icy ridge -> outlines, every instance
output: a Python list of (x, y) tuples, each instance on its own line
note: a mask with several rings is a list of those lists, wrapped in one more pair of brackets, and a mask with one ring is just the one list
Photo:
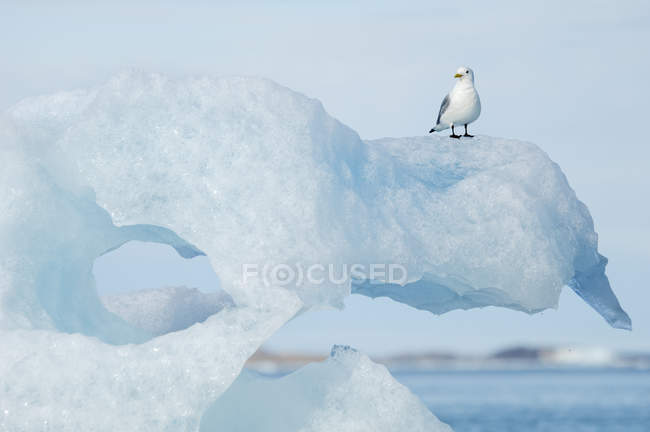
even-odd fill
[(300, 303), (293, 295), (283, 290), (272, 295), (279, 301), (274, 307), (264, 309), (248, 307), (228, 308), (185, 330), (160, 336), (143, 344), (115, 346), (82, 335), (40, 330), (0, 331), (4, 348), (0, 354), (0, 430), (15, 431), (55, 430), (64, 432), (85, 430), (100, 431), (187, 431), (198, 430), (200, 419), (210, 403), (226, 390), (239, 374), (245, 362), (263, 342), (297, 312)]
[[(23, 133), (42, 147), (43, 136), (55, 157), (46, 162), (66, 158), (81, 184), (90, 186), (116, 225), (151, 225), (167, 228), (208, 255), (226, 288), (238, 302), (255, 301), (257, 294), (250, 289), (238, 290), (244, 264), (281, 264), (295, 269), (324, 264), (338, 266), (355, 264), (395, 263), (405, 267), (408, 279), (397, 284), (371, 284), (356, 279), (354, 291), (371, 296), (383, 295), (437, 313), (453, 309), (496, 305), (531, 312), (557, 306), (560, 290), (569, 283), (614, 326), (629, 328), (629, 321), (609, 287), (597, 248), (597, 238), (588, 210), (576, 197), (558, 166), (537, 146), (522, 141), (485, 137), (456, 141), (439, 136), (362, 141), (355, 132), (329, 116), (320, 103), (267, 80), (251, 78), (205, 78), (174, 81), (160, 75), (126, 73), (96, 89), (26, 100), (10, 112)], [(297, 292), (306, 306), (340, 306), (353, 280), (312, 282), (295, 278), (282, 286)]]
[[(383, 295), (438, 314), (453, 309), (494, 305), (532, 312), (556, 306), (561, 288), (568, 284), (614, 326), (626, 328), (631, 324), (608, 284), (590, 214), (571, 189), (560, 169), (535, 145), (514, 140), (483, 137), (458, 142), (437, 136), (362, 141), (355, 132), (328, 115), (319, 102), (266, 80), (250, 78), (200, 78), (175, 81), (160, 75), (127, 73), (93, 90), (64, 93), (22, 101), (0, 121), (0, 285), (0, 333), (8, 349), (0, 351), (0, 428), (11, 430), (196, 430), (205, 409), (231, 385), (246, 360), (266, 338), (297, 313), (313, 307), (339, 306), (351, 290), (373, 297)], [(94, 289), (92, 265), (95, 258), (131, 240), (165, 243), (186, 258), (206, 254), (234, 304), (209, 310), (217, 313), (186, 328), (154, 320), (149, 328), (108, 311)], [(263, 268), (270, 263), (294, 270), (318, 266), (398, 264), (407, 274), (398, 284), (383, 276), (309, 279), (305, 277), (269, 283), (263, 274), (244, 279), (242, 267), (251, 263)], [(362, 401), (393, 404), (368, 390)], [(211, 301), (203, 299), (191, 307), (197, 311)], [(33, 379), (35, 370), (51, 372)], [(335, 416), (342, 424), (355, 420)], [(164, 312), (165, 300), (153, 314)], [(355, 374), (342, 375), (342, 385)]]
[[(436, 418), (409, 390), (394, 379), (383, 365), (375, 364), (366, 356), (349, 347), (335, 345), (329, 358), (322, 362), (310, 364), (286, 376), (279, 378), (264, 377), (247, 371), (238, 378), (223, 396), (210, 406), (201, 420), (201, 432), (225, 430), (232, 432), (242, 431), (271, 432), (275, 431), (326, 432), (331, 431), (352, 432), (375, 431), (451, 432), (451, 428)], [(256, 415), (248, 415), (254, 411)]]

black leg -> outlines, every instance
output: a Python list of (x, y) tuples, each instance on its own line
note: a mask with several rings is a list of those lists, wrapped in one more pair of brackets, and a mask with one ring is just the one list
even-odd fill
[(453, 124), (451, 127), (452, 131), (452, 135), (449, 136), (452, 138), (460, 139), (461, 136), (460, 135), (456, 135), (455, 132)]
[(469, 137), (475, 137), (472, 135), (468, 134), (467, 128), (467, 124), (464, 125), (465, 130), (465, 134), (462, 136)]

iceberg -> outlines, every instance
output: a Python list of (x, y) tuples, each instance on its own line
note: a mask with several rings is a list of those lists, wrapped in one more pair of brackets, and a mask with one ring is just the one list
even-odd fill
[(42, 330), (26, 330), (0, 331), (3, 347), (0, 353), (0, 429), (10, 431), (85, 431), (189, 431), (198, 430), (201, 416), (211, 403), (228, 388), (238, 375), (245, 362), (276, 330), (296, 313), (299, 303), (295, 297), (286, 295), (286, 291), (273, 295), (278, 302), (275, 308), (261, 309), (249, 307), (228, 308), (185, 330), (166, 334), (140, 344), (112, 345), (84, 335)]
[[(458, 142), (442, 138), (417, 137), (369, 141), (368, 145), (373, 153), (372, 160), (387, 159), (382, 165), (387, 167), (377, 173), (376, 190), (371, 200), (380, 208), (389, 209), (391, 218), (397, 219), (412, 240), (418, 262), (409, 272), (417, 277), (405, 286), (356, 280), (352, 291), (372, 297), (384, 296), (438, 314), (451, 310), (495, 305), (532, 313), (556, 306), (561, 287), (570, 285), (614, 327), (629, 328), (631, 323), (612, 292), (604, 270), (606, 262), (597, 252), (597, 238), (591, 217), (585, 205), (578, 200), (559, 167), (535, 145), (520, 141), (482, 137)], [(585, 273), (593, 278), (586, 282)]]
[(339, 431), (344, 432), (378, 431), (450, 432), (451, 428), (439, 420), (404, 386), (396, 381), (384, 366), (373, 363), (368, 357), (347, 346), (334, 346), (328, 359), (320, 363), (312, 363), (286, 376), (279, 378), (264, 377), (245, 370), (233, 384), (206, 412), (201, 421), (200, 432), (222, 431), (241, 432), (255, 431), (260, 432), (284, 431), (317, 432)]
[[(589, 211), (576, 197), (558, 166), (535, 145), (515, 140), (483, 137), (458, 142), (439, 137), (390, 138), (369, 141), (327, 114), (320, 102), (264, 79), (243, 77), (170, 79), (161, 75), (129, 72), (95, 88), (25, 99), (0, 117), (0, 274), (0, 335), (6, 348), (0, 354), (0, 428), (11, 430), (196, 430), (207, 407), (229, 388), (248, 358), (271, 334), (294, 316), (314, 308), (340, 307), (351, 292), (386, 297), (435, 313), (492, 305), (533, 313), (556, 305), (562, 288), (568, 285), (615, 327), (628, 328), (632, 325), (609, 286)], [(92, 270), (94, 259), (133, 240), (171, 245), (183, 259), (206, 254), (226, 295), (216, 298), (185, 291), (142, 292), (130, 297), (103, 299), (96, 293)], [(349, 363), (333, 359), (313, 375), (353, 381), (355, 364), (374, 370), (380, 380), (384, 373), (357, 358)], [(366, 403), (407, 403), (399, 393), (394, 401), (367, 393)], [(400, 269), (399, 279), (373, 269), (379, 265)], [(312, 411), (346, 421), (334, 411)]]
[(445, 137), (422, 137), (362, 141), (355, 132), (328, 115), (320, 102), (263, 79), (234, 77), (173, 80), (157, 74), (125, 73), (96, 89), (57, 94), (23, 101), (11, 110), (11, 116), (33, 148), (31, 158), (46, 158), (43, 165), (60, 167), (64, 162), (69, 165), (59, 177), (68, 178), (73, 172), (79, 183), (93, 190), (97, 203), (117, 226), (152, 226), (167, 229), (208, 256), (226, 291), (242, 302), (258, 297), (242, 281), (242, 265), (275, 263), (292, 269), (317, 265), (342, 266), (356, 264), (367, 269), (373, 264), (398, 264), (404, 268), (408, 280), (396, 285), (380, 278), (290, 281), (282, 286), (297, 293), (306, 307), (340, 306), (350, 290), (371, 296), (383, 295), (438, 314), (453, 309), (497, 305), (533, 313), (556, 305), (563, 286), (570, 285), (614, 326), (629, 327), (629, 321), (608, 285), (589, 211), (576, 197), (559, 167), (537, 146), (522, 141), (484, 137), (452, 142)]

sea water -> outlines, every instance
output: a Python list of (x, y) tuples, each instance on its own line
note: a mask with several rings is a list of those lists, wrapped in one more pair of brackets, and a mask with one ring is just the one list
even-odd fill
[(394, 376), (418, 395), (440, 420), (449, 424), (457, 432), (506, 432), (510, 431), (597, 432), (650, 432), (650, 370), (593, 369), (555, 369), (503, 371), (393, 371)]

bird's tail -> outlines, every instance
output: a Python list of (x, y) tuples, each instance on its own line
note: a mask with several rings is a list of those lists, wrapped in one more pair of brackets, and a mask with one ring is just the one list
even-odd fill
[(429, 132), (429, 133), (438, 132), (445, 131), (443, 130), (449, 129), (450, 126), (443, 123), (437, 123)]

